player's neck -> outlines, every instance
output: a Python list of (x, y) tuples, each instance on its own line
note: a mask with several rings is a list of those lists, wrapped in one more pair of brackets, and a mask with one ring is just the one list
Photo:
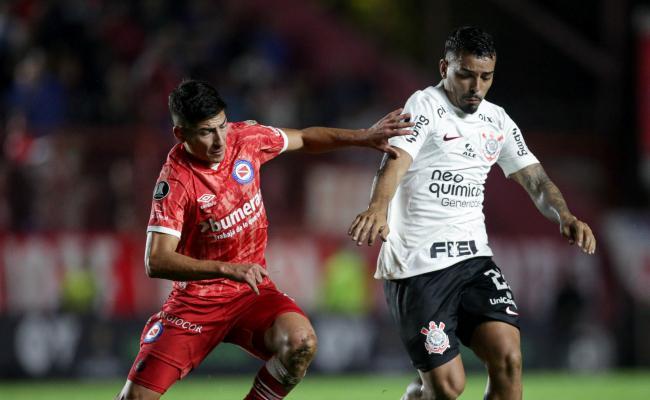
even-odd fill
[(201, 166), (201, 167), (208, 168), (212, 170), (216, 170), (220, 164), (221, 163), (214, 163), (210, 161), (206, 160), (204, 160), (194, 155), (190, 150), (187, 145), (187, 143), (182, 143), (183, 149), (188, 156), (191, 162), (195, 163)]

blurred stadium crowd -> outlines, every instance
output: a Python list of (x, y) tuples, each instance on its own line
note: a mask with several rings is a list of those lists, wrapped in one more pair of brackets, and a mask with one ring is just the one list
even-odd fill
[[(500, 60), (490, 99), (507, 108), (575, 211), (594, 227), (600, 243), (597, 257), (588, 258), (562, 242), (554, 227), (539, 216), (523, 191), (504, 180), (498, 167), (489, 180), (485, 205), (491, 244), (520, 304), (529, 316), (524, 325), (524, 353), (531, 365), (595, 370), (619, 366), (650, 365), (650, 347), (642, 341), (650, 328), (649, 267), (650, 218), (620, 215), (612, 207), (641, 203), (632, 152), (635, 106), (629, 95), (637, 81), (617, 81), (626, 70), (614, 68), (613, 81), (598, 85), (604, 79), (573, 60), (554, 65), (563, 53), (518, 24), (514, 30), (507, 0), (482, 2), (413, 0), (403, 7), (389, 0), (359, 2), (280, 0), (270, 3), (260, 0), (187, 1), (11, 0), (0, 3), (0, 271), (0, 339), (14, 342), (14, 351), (0, 354), (0, 377), (62, 375), (122, 376), (130, 363), (144, 317), (155, 311), (169, 290), (167, 283), (146, 279), (141, 263), (144, 234), (154, 182), (167, 152), (174, 142), (167, 107), (167, 93), (185, 77), (202, 78), (216, 85), (227, 102), (229, 120), (255, 119), (265, 124), (282, 127), (325, 125), (355, 128), (367, 126), (401, 104), (415, 90), (437, 82), (437, 61), (446, 33), (456, 24), (485, 22), (496, 34)], [(344, 236), (351, 219), (365, 204), (380, 154), (353, 150), (314, 157), (300, 154), (286, 155), (264, 166), (263, 194), (271, 225), (268, 256), (274, 280), (312, 314), (322, 347), (314, 369), (325, 371), (372, 368), (407, 371), (409, 367), (389, 322), (379, 284), (371, 279), (377, 248), (357, 250)], [(584, 31), (594, 27), (598, 10), (572, 2), (549, 2), (548, 6)], [(373, 18), (385, 24), (384, 40), (372, 40), (364, 30)], [(252, 368), (225, 355), (232, 370)], [(501, 19), (485, 19), (485, 14), (501, 5)], [(385, 11), (371, 14), (373, 5)], [(608, 44), (622, 49), (621, 41)]]
[[(228, 103), (230, 120), (255, 119), (274, 126), (301, 127), (309, 123), (362, 126), (390, 110), (373, 90), (377, 77), (344, 67), (324, 73), (313, 57), (303, 55), (305, 44), (296, 46), (268, 27), (245, 7), (238, 7), (236, 2), (108, 1), (20, 1), (3, 2), (0, 6), (0, 79), (3, 157), (0, 163), (0, 228), (26, 232), (60, 229), (141, 229), (146, 210), (136, 207), (137, 198), (147, 198), (139, 191), (151, 186), (151, 175), (172, 142), (166, 99), (169, 92), (183, 77), (199, 77), (216, 84)], [(143, 171), (143, 163), (149, 181), (137, 186), (135, 174)]]

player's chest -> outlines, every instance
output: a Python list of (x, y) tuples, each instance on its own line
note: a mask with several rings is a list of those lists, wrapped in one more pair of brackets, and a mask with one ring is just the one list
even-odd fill
[(484, 117), (482, 121), (478, 116), (472, 121), (467, 121), (449, 118), (441, 120), (437, 125), (434, 133), (430, 139), (429, 147), (437, 154), (442, 161), (464, 164), (468, 166), (490, 166), (496, 162), (504, 145), (505, 137), (494, 123)]
[(245, 205), (251, 202), (255, 203), (255, 197), (261, 199), (259, 180), (259, 165), (246, 158), (240, 157), (233, 160), (226, 165), (221, 165), (216, 174), (198, 174), (193, 177), (193, 186), (196, 197), (191, 202), (198, 216), (225, 216), (240, 207), (245, 207), (246, 213), (250, 211)]

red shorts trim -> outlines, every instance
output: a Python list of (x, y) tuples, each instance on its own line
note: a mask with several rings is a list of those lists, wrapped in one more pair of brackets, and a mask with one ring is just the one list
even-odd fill
[(143, 329), (140, 342), (140, 351), (129, 373), (129, 380), (163, 394), (176, 380), (181, 379), (200, 364), (205, 357), (220, 343), (224, 341), (236, 344), (260, 359), (267, 360), (273, 355), (264, 344), (264, 334), (279, 316), (288, 312), (295, 312), (307, 317), (294, 300), (272, 286), (260, 288), (259, 296), (249, 290), (231, 298), (219, 299), (207, 299), (188, 296), (180, 292), (174, 292), (163, 305), (162, 310), (151, 317)]

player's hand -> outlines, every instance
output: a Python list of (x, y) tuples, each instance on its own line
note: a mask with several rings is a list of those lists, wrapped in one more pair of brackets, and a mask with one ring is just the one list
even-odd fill
[(575, 216), (571, 215), (571, 216), (562, 221), (561, 220), (560, 228), (561, 234), (567, 239), (571, 245), (576, 244), (584, 252), (588, 254), (594, 254), (596, 247), (596, 240), (590, 227), (586, 223), (579, 220)]
[(252, 288), (255, 293), (259, 295), (259, 289), (257, 288), (257, 284), (262, 284), (264, 277), (268, 277), (268, 271), (258, 264), (234, 264), (228, 263), (223, 266), (222, 272), (224, 277), (239, 282), (243, 282), (248, 284)]
[(352, 223), (348, 231), (348, 235), (351, 236), (352, 240), (356, 241), (358, 246), (362, 245), (366, 240), (369, 246), (373, 245), (378, 234), (383, 241), (386, 242), (389, 232), (387, 221), (386, 211), (381, 212), (369, 208), (369, 209), (359, 214)]
[(407, 113), (402, 115), (402, 107), (389, 113), (372, 126), (364, 131), (360, 138), (360, 145), (377, 149), (385, 153), (389, 154), (391, 158), (398, 158), (399, 154), (395, 148), (389, 145), (388, 139), (395, 136), (412, 135), (413, 131), (407, 128), (414, 126), (414, 123), (405, 121), (410, 120), (411, 115)]

